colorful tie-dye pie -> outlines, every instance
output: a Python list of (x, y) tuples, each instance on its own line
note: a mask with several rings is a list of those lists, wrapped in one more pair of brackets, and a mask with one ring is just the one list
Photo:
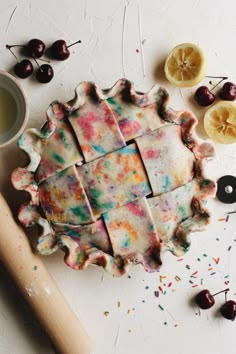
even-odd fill
[(209, 142), (203, 141), (196, 136), (195, 131), (197, 120), (189, 111), (174, 111), (168, 107), (169, 96), (164, 88), (156, 85), (146, 94), (136, 92), (129, 80), (121, 79), (111, 89), (101, 90), (93, 83), (83, 82), (76, 88), (75, 97), (67, 103), (53, 102), (47, 110), (47, 121), (41, 129), (27, 129), (18, 140), (18, 146), (28, 154), (30, 161), (27, 167), (16, 169), (12, 175), (12, 183), (16, 189), (27, 191), (30, 195), (30, 200), (20, 207), (19, 218), (24, 226), (40, 224), (42, 232), (39, 237), (37, 248), (42, 255), (50, 254), (58, 249), (65, 250), (65, 262), (74, 269), (83, 269), (90, 264), (99, 265), (114, 275), (123, 275), (131, 264), (142, 263), (147, 272), (157, 271), (161, 265), (161, 253), (168, 250), (180, 257), (190, 248), (190, 234), (195, 231), (203, 230), (210, 218), (206, 205), (207, 198), (214, 197), (216, 189), (215, 182), (206, 178), (204, 173), (206, 161), (214, 155), (214, 148)]

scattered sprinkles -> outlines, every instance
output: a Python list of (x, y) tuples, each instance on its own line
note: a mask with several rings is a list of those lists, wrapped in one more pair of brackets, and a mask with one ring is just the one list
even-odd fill
[(34, 272), (35, 270), (36, 272), (37, 268), (36, 264), (33, 268)]

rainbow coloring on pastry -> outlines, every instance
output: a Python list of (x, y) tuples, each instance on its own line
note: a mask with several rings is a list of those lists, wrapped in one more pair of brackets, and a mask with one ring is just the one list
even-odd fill
[(147, 94), (136, 92), (131, 82), (121, 78), (111, 89), (101, 90), (93, 83), (81, 82), (76, 89), (74, 99), (66, 103), (55, 101), (47, 109), (47, 121), (41, 129), (27, 129), (18, 140), (18, 146), (28, 154), (30, 162), (25, 168), (17, 168), (12, 175), (12, 183), (16, 189), (28, 191), (31, 200), (20, 207), (19, 218), (24, 226), (38, 224), (43, 229), (38, 241), (38, 249), (41, 254), (50, 254), (60, 248), (65, 251), (65, 262), (74, 269), (83, 269), (90, 264), (98, 265), (115, 275), (123, 275), (131, 264), (142, 263), (146, 271), (150, 272), (158, 270), (161, 264), (161, 253), (168, 250), (178, 256), (182, 255), (190, 248), (190, 234), (195, 231), (203, 230), (210, 218), (206, 205), (207, 198), (214, 197), (216, 190), (215, 182), (204, 177), (205, 162), (214, 155), (214, 148), (209, 142), (203, 141), (196, 136), (195, 131), (197, 120), (189, 111), (174, 111), (168, 107), (169, 95), (164, 88), (156, 85)]

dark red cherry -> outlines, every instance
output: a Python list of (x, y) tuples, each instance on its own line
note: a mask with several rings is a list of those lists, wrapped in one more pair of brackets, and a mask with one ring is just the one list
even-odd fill
[(236, 316), (236, 302), (232, 300), (228, 300), (230, 301), (225, 302), (222, 306), (220, 310), (221, 313), (223, 317), (230, 320), (234, 320)]
[(234, 101), (236, 97), (236, 85), (234, 83), (230, 82), (226, 82), (221, 89), (219, 94), (221, 99), (225, 100)]
[(45, 46), (44, 42), (43, 42), (39, 39), (32, 39), (28, 42), (27, 46), (27, 50), (29, 55), (30, 56), (34, 58), (39, 58), (43, 55), (45, 50)]
[(18, 77), (23, 79), (29, 77), (33, 72), (33, 66), (30, 60), (26, 59), (21, 60), (23, 61), (17, 63), (14, 67), (14, 71), (15, 73)]
[(70, 55), (70, 51), (67, 49), (70, 47), (78, 43), (82, 43), (81, 42), (80, 40), (68, 46), (67, 45), (65, 40), (58, 40), (54, 42), (51, 47), (51, 54), (54, 59), (61, 60), (61, 61), (66, 60)]
[(208, 291), (210, 290), (204, 289), (196, 295), (195, 300), (196, 304), (202, 309), (208, 309), (212, 307), (215, 303), (215, 301), (213, 295)]
[(215, 95), (205, 86), (200, 86), (196, 91), (194, 97), (195, 100), (200, 106), (205, 107), (206, 107), (212, 104), (215, 100)]
[(214, 296), (215, 296), (223, 292), (226, 294), (229, 290), (230, 289), (226, 289), (216, 293), (212, 295), (209, 290), (205, 289), (201, 291), (195, 296), (195, 301), (198, 306), (202, 309), (210, 309), (215, 303)]
[(44, 64), (39, 67), (37, 72), (36, 75), (37, 80), (42, 83), (47, 83), (51, 81), (54, 75), (54, 72), (52, 67), (50, 66), (52, 65)]

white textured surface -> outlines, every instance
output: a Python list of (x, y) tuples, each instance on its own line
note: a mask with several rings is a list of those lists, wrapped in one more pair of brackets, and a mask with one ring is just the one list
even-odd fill
[[(92, 80), (104, 88), (113, 85), (118, 78), (125, 77), (135, 82), (137, 90), (146, 91), (156, 82), (166, 85), (172, 95), (171, 103), (174, 108), (191, 108), (199, 119), (198, 133), (205, 138), (201, 124), (204, 109), (199, 109), (192, 100), (194, 89), (175, 89), (165, 81), (163, 74), (163, 60), (174, 45), (188, 41), (197, 43), (203, 48), (208, 59), (208, 75), (228, 75), (231, 81), (236, 81), (235, 59), (236, 49), (234, 42), (236, 35), (235, 13), (236, 5), (234, 0), (217, 1), (207, 0), (180, 0), (176, 1), (162, 0), (137, 1), (105, 0), (79, 0), (57, 1), (36, 0), (6, 1), (0, 0), (0, 69), (10, 71), (16, 60), (5, 48), (5, 44), (23, 43), (32, 38), (40, 38), (48, 45), (57, 39), (64, 38), (69, 44), (81, 38), (83, 44), (73, 47), (70, 59), (64, 62), (52, 62), (56, 75), (51, 83), (44, 85), (38, 83), (32, 78), (21, 81), (29, 100), (30, 108), (30, 118), (28, 126), (39, 127), (45, 121), (45, 111), (49, 103), (55, 99), (66, 101), (72, 97), (75, 86), (82, 80)], [(113, 278), (100, 269), (92, 267), (83, 272), (76, 272), (65, 266), (60, 252), (44, 260), (49, 270), (94, 341), (94, 354), (155, 354), (160, 352), (167, 354), (210, 354), (234, 354), (235, 323), (223, 319), (217, 315), (217, 310), (224, 300), (224, 295), (218, 295), (214, 308), (196, 315), (197, 310), (190, 303), (192, 296), (205, 287), (215, 292), (227, 287), (224, 283), (228, 279), (230, 289), (229, 298), (236, 300), (236, 272), (235, 214), (231, 215), (227, 223), (217, 219), (225, 217), (227, 211), (236, 210), (236, 205), (225, 205), (214, 200), (209, 205), (213, 213), (212, 222), (205, 232), (193, 235), (191, 249), (181, 262), (169, 254), (165, 255), (160, 273), (146, 274), (141, 267), (132, 268), (131, 277)], [(4, 273), (4, 267), (0, 267), (0, 354), (51, 354), (55, 352)], [(9, 176), (14, 167), (24, 165), (25, 157), (14, 145), (0, 151), (0, 189), (15, 210), (25, 195), (16, 192), (10, 187)], [(235, 144), (230, 146), (217, 146), (217, 157), (208, 172), (217, 178), (226, 174), (236, 175), (236, 148)], [(159, 285), (166, 289), (166, 295), (153, 296)], [(166, 288), (159, 280), (161, 274), (166, 274)], [(219, 265), (214, 262), (213, 257), (220, 257)], [(189, 276), (198, 270), (196, 279)], [(175, 279), (176, 274), (182, 279), (178, 283)], [(189, 280), (199, 287), (193, 288)], [(104, 317), (104, 311), (109, 311), (109, 315)], [(164, 312), (159, 308), (159, 304), (163, 306)], [(192, 269), (185, 268), (188, 263)]]

